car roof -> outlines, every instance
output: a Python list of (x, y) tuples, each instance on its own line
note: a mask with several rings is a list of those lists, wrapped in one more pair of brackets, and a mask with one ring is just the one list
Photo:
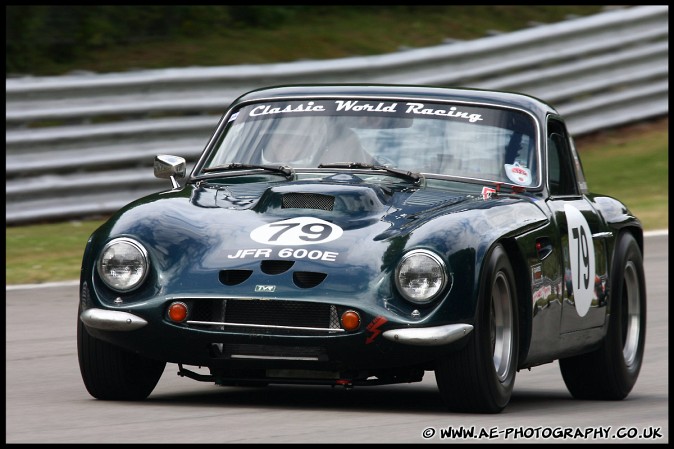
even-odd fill
[(233, 106), (243, 102), (283, 98), (353, 97), (395, 98), (433, 101), (437, 100), (476, 103), (527, 110), (536, 115), (542, 120), (548, 113), (559, 114), (553, 107), (541, 100), (532, 96), (520, 93), (467, 88), (452, 88), (409, 85), (367, 84), (310, 84), (308, 85), (294, 85), (276, 86), (258, 89), (244, 94), (232, 103)]

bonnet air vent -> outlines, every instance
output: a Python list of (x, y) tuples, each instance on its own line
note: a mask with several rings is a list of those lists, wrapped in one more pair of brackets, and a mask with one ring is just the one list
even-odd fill
[(282, 208), (293, 208), (316, 209), (331, 211), (333, 210), (335, 200), (333, 196), (307, 193), (285, 193), (282, 198)]
[(222, 270), (219, 274), (219, 278), (220, 282), (226, 285), (231, 286), (240, 284), (249, 278), (252, 273), (252, 270)]
[(293, 265), (295, 261), (277, 260), (263, 260), (260, 265), (261, 269), (265, 274), (274, 275), (283, 273), (290, 269)]
[(232, 197), (239, 199), (257, 199), (263, 194), (265, 190), (269, 188), (269, 183), (248, 183), (240, 185), (228, 185), (227, 190)]
[(414, 193), (405, 201), (404, 205), (419, 206), (431, 206), (438, 205), (442, 203), (448, 203), (452, 204), (461, 201), (463, 197), (447, 194), (449, 193), (439, 190), (425, 190), (419, 190)]
[(301, 271), (297, 271), (293, 273), (293, 281), (295, 285), (301, 288), (310, 288), (314, 287), (318, 285), (327, 277), (327, 273), (311, 272)]

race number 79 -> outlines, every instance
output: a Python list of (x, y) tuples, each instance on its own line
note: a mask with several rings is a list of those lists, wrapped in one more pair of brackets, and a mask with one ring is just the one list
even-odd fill
[[(578, 278), (576, 285), (580, 286), (581, 278), (581, 271), (583, 271), (584, 290), (588, 288), (590, 278), (589, 251), (586, 231), (584, 227), (575, 227), (571, 229), (572, 235), (576, 245), (577, 259), (576, 265), (579, 267), (578, 272)], [(582, 270), (580, 269), (581, 265), (581, 257), (582, 259)]]
[(580, 316), (585, 316), (590, 308), (594, 292), (595, 254), (589, 226), (585, 218), (577, 208), (567, 203), (564, 207), (567, 223), (568, 232), (569, 260), (573, 286), (572, 291), (568, 292), (569, 296), (573, 295), (573, 299), (577, 311)]
[(296, 217), (290, 219), (269, 223), (258, 227), (253, 230), (250, 235), (251, 239), (259, 243), (274, 245), (303, 245), (323, 243), (329, 242), (337, 239), (343, 235), (343, 229), (339, 226), (324, 220), (314, 217)]
[[(314, 223), (305, 224), (299, 228), (300, 233), (296, 236), (301, 240), (308, 242), (313, 241), (324, 241), (329, 237), (332, 232), (332, 228), (327, 224), (314, 222)], [(300, 226), (300, 223), (277, 223), (275, 224), (270, 224), (268, 228), (281, 228), (280, 230), (269, 237), (269, 242), (274, 242), (279, 240), (285, 233), (294, 228)]]

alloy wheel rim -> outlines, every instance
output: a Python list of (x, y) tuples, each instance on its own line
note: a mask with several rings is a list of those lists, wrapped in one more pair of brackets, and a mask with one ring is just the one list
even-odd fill
[(504, 273), (499, 272), (496, 277), (493, 284), (490, 312), (490, 334), (493, 352), (493, 361), (496, 374), (500, 382), (504, 382), (507, 378), (511, 370), (513, 346), (513, 315), (510, 288)]
[(637, 272), (634, 263), (631, 261), (627, 263), (624, 272), (624, 277), (623, 294), (621, 304), (622, 309), (623, 345), (623, 357), (625, 362), (628, 367), (632, 366), (637, 358), (641, 327), (640, 293)]

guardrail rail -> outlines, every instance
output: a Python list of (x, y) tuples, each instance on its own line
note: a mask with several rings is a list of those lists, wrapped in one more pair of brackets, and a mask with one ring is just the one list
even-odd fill
[(273, 64), (153, 70), (105, 74), (81, 74), (53, 77), (26, 77), (6, 80), (6, 224), (13, 224), (106, 215), (141, 196), (168, 188), (166, 182), (153, 177), (152, 166), (155, 154), (173, 154), (185, 157), (190, 167), (204, 148), (222, 113), (236, 97), (250, 90), (271, 85), (315, 83), (395, 83), (470, 87), (525, 92), (552, 104), (565, 116), (570, 131), (574, 136), (668, 114), (668, 6), (654, 5), (614, 9), (598, 14), (469, 41), (453, 42), (432, 47), (375, 56)]

